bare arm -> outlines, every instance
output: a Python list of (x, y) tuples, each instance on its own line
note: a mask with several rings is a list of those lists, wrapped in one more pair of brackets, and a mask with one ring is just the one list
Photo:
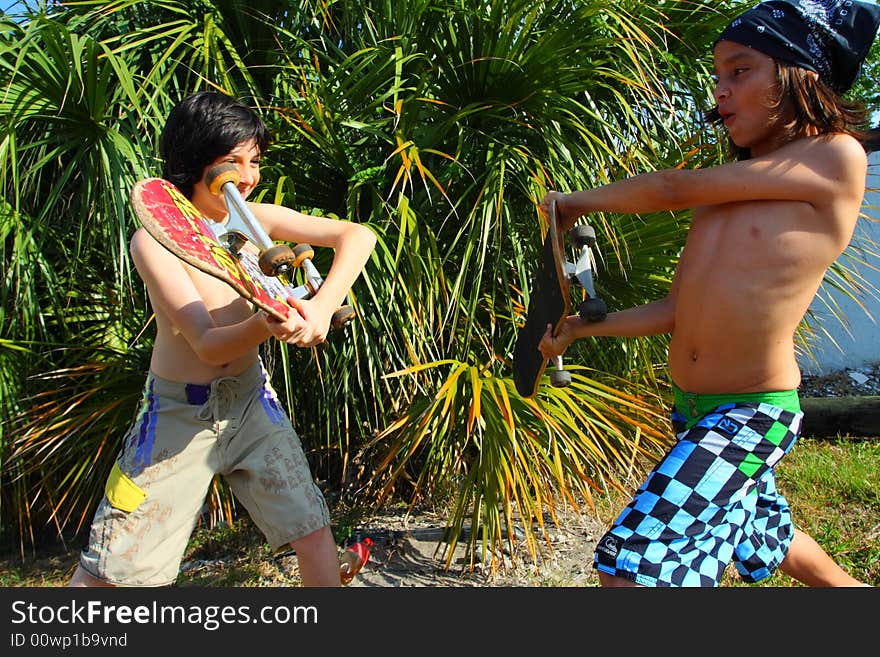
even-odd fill
[(567, 317), (554, 337), (552, 333), (552, 326), (548, 326), (539, 348), (545, 358), (563, 354), (571, 343), (577, 339), (590, 336), (599, 337), (638, 337), (670, 333), (674, 330), (676, 306), (680, 285), (679, 273), (676, 269), (667, 297), (632, 308), (609, 313), (601, 322), (586, 322), (577, 315)]
[(546, 213), (551, 199), (556, 198), (558, 216), (564, 229), (571, 226), (579, 216), (596, 211), (606, 211), (626, 213), (644, 213), (667, 210), (672, 211), (717, 204), (756, 200), (785, 200), (806, 202), (820, 208), (832, 199), (860, 203), (863, 195), (867, 161), (864, 151), (854, 138), (844, 135), (800, 139), (790, 143), (765, 156), (704, 169), (688, 170), (670, 169), (639, 175), (592, 189), (563, 194), (556, 192), (549, 192), (541, 202), (541, 209)]
[(644, 305), (609, 313), (602, 322), (586, 322), (577, 315), (567, 317), (556, 336), (552, 336), (552, 326), (548, 326), (547, 331), (538, 347), (545, 359), (562, 354), (574, 340), (590, 336), (636, 337), (662, 334), (671, 332), (674, 327), (674, 318), (675, 304), (673, 295)]

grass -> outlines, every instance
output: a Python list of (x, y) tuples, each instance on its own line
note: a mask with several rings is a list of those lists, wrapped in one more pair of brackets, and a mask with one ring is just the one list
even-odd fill
[[(814, 538), (835, 561), (856, 579), (880, 587), (880, 490), (878, 478), (880, 471), (880, 440), (840, 438), (835, 440), (819, 440), (801, 439), (777, 468), (777, 486), (789, 503), (795, 525)], [(802, 585), (780, 571), (756, 586), (766, 587), (789, 587)], [(742, 583), (732, 566), (726, 570), (722, 586), (755, 586)]]
[[(825, 550), (855, 578), (880, 587), (880, 439), (841, 439), (834, 440), (801, 440), (777, 469), (777, 485), (789, 502), (796, 525), (816, 539)], [(288, 552), (272, 554), (251, 522), (245, 517), (233, 525), (197, 530), (190, 541), (178, 586), (235, 586), (239, 587), (294, 586), (300, 582), (295, 556)], [(75, 568), (80, 539), (64, 546), (56, 541), (40, 548), (35, 556), (22, 560), (15, 546), (0, 552), (0, 587), (64, 586)], [(347, 537), (343, 528), (356, 525), (356, 509), (347, 509), (334, 521), (337, 542), (341, 545)], [(605, 499), (599, 513), (607, 523), (628, 500), (618, 495)], [(756, 586), (771, 587), (801, 586), (798, 582), (780, 572)], [(741, 583), (731, 565), (725, 574), (722, 586), (754, 586)], [(556, 574), (553, 580), (535, 586), (574, 586)]]
[(880, 440), (875, 438), (862, 440), (808, 441), (799, 442), (778, 469), (778, 485), (789, 501), (796, 525), (809, 534), (849, 573), (861, 581), (880, 587)]

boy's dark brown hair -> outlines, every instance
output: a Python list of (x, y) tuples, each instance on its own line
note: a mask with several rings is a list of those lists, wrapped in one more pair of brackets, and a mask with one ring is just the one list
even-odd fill
[(195, 184), (202, 178), (205, 168), (218, 158), (232, 151), (238, 144), (250, 140), (254, 140), (261, 154), (265, 152), (270, 140), (268, 129), (260, 117), (252, 110), (241, 102), (225, 94), (213, 91), (200, 91), (186, 98), (175, 106), (170, 113), (160, 137), (160, 153), (163, 160), (162, 177), (175, 185), (188, 198), (192, 197)]

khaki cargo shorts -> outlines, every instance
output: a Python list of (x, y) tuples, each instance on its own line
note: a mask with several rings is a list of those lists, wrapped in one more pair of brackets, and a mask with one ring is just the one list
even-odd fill
[(122, 586), (160, 586), (174, 583), (190, 536), (199, 518), (211, 480), (219, 472), (274, 550), (326, 526), (330, 521), (328, 508), (320, 490), (314, 482), (299, 440), (259, 361), (238, 377), (223, 377), (205, 385), (177, 383), (148, 374), (140, 409), (105, 486), (105, 495), (97, 509), (91, 529), (89, 543), (80, 558), (81, 567), (96, 578)]

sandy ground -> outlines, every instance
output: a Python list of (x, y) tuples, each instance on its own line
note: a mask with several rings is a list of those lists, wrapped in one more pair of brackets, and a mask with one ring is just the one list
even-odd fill
[(549, 516), (545, 518), (549, 542), (540, 541), (533, 560), (520, 528), (514, 527), (514, 551), (505, 550), (503, 563), (496, 562), (494, 573), (488, 554), (483, 566), (482, 554), (478, 551), (473, 569), (463, 544), (467, 542), (467, 531), (453, 551), (447, 570), (448, 544), (442, 541), (444, 517), (424, 512), (405, 517), (401, 511), (378, 515), (362, 526), (353, 538), (369, 536), (374, 542), (369, 561), (349, 586), (369, 587), (446, 586), (472, 587), (489, 586), (598, 586), (598, 579), (592, 567), (592, 559), (596, 541), (604, 531), (603, 526), (589, 509), (578, 512), (571, 509), (557, 510), (560, 527), (554, 526)]

